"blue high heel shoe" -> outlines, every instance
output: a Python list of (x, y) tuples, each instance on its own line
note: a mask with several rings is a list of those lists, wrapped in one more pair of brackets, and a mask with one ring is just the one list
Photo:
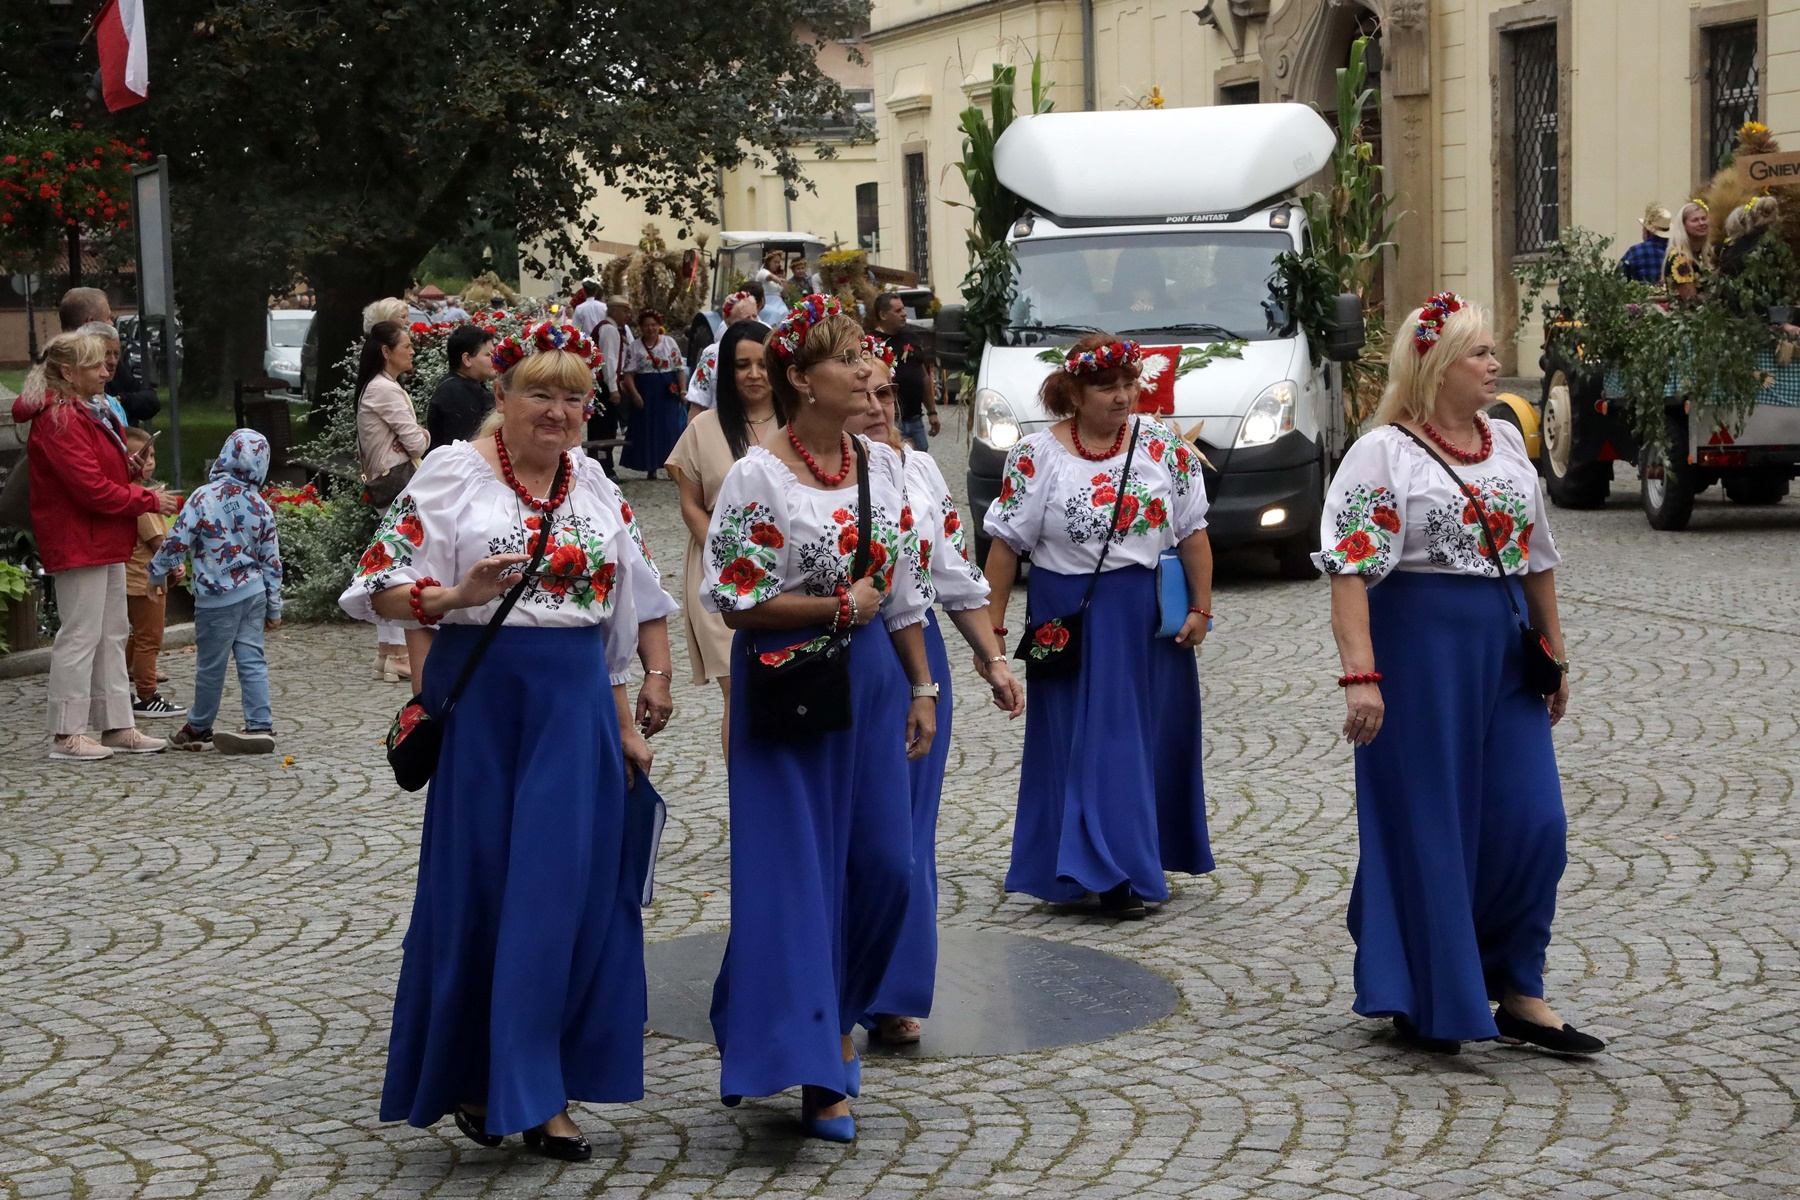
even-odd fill
[(817, 1116), (818, 1109), (838, 1102), (842, 1097), (826, 1089), (809, 1086), (802, 1087), (802, 1112), (801, 1123), (806, 1136), (828, 1141), (847, 1144), (856, 1141), (856, 1124), (853, 1114), (825, 1119)]

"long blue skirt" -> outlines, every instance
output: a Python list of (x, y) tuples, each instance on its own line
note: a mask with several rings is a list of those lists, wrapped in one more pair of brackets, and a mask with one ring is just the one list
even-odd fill
[[(1195, 874), (1213, 870), (1205, 813), (1200, 695), (1194, 651), (1156, 637), (1158, 607), (1154, 571), (1133, 565), (1101, 573), (1083, 625), (1080, 671), (1064, 678), (1028, 681), (1027, 722), (1011, 863), (1004, 887), (1064, 904), (1127, 882), (1145, 900), (1165, 901), (1169, 894), (1164, 870)], [(1060, 574), (1034, 566), (1029, 579), (1029, 611), (1037, 622), (1076, 611), (1090, 577)]]
[[(446, 725), (442, 754), (427, 796), (415, 903), (403, 950), (380, 1117), (428, 1127), (460, 1103), (486, 1106), (487, 1131), (508, 1134), (539, 1125), (572, 1101), (620, 1102), (641, 1099), (646, 992), (640, 908), (632, 871), (625, 870), (623, 766), (602, 628), (501, 628)], [(439, 703), (480, 635), (476, 626), (445, 625), (434, 639), (424, 685), (428, 701)]]
[[(1375, 663), (1384, 674), (1385, 723), (1373, 742), (1355, 752), (1360, 857), (1347, 918), (1355, 944), (1356, 1012), (1371, 1017), (1405, 1015), (1429, 1038), (1488, 1040), (1498, 1036), (1489, 1005), (1508, 991), (1540, 998), (1557, 888), (1566, 860), (1566, 822), (1545, 701), (1524, 686), (1518, 626), (1501, 588), (1490, 579), (1396, 571), (1368, 592)], [(1523, 610), (1523, 590), (1509, 580)]]
[(721, 1097), (727, 1104), (804, 1085), (849, 1092), (840, 1040), (869, 1009), (894, 951), (906, 909), (912, 867), (909, 774), (904, 750), (909, 684), (886, 630), (878, 620), (856, 631), (851, 646), (852, 727), (805, 742), (770, 742), (751, 736), (747, 714), (755, 699), (749, 671), (750, 654), (806, 641), (821, 630), (738, 632), (734, 638), (729, 756), (731, 932), (712, 1001), (711, 1019), (722, 1060)]
[(865, 1022), (873, 1027), (875, 1017), (885, 1015), (924, 1017), (930, 1014), (934, 998), (938, 943), (936, 922), (938, 893), (935, 848), (939, 810), (950, 747), (953, 710), (952, 677), (945, 642), (934, 612), (928, 612), (923, 631), (932, 678), (940, 684), (935, 739), (927, 755), (910, 763), (912, 883), (899, 940)]
[(632, 377), (644, 403), (641, 409), (628, 404), (627, 443), (620, 458), (621, 465), (629, 469), (648, 472), (661, 469), (686, 425), (686, 396), (676, 391), (676, 372), (637, 373)]

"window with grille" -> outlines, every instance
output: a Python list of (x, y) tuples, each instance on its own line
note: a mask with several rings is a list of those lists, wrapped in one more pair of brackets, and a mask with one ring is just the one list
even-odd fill
[(1219, 90), (1219, 104), (1226, 105), (1255, 104), (1260, 102), (1260, 83), (1253, 81), (1222, 86)]
[(877, 251), (879, 240), (879, 220), (878, 183), (871, 182), (856, 185), (855, 194), (858, 247), (868, 251)]
[(1556, 26), (1543, 26), (1508, 34), (1511, 52), (1514, 144), (1513, 148), (1514, 254), (1527, 254), (1547, 249), (1560, 235), (1559, 133), (1560, 125)]
[(922, 283), (929, 278), (930, 265), (928, 235), (928, 194), (925, 155), (921, 153), (908, 153), (904, 157), (905, 203), (907, 231), (907, 250), (909, 267)]
[(1706, 30), (1707, 160), (1709, 170), (1717, 170), (1734, 151), (1738, 128), (1745, 122), (1758, 119), (1760, 73), (1757, 64), (1757, 23), (1751, 22), (1713, 27)]

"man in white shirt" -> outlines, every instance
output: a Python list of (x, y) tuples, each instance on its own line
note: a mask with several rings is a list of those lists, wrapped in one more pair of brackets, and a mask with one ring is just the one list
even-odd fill
[(596, 330), (608, 316), (608, 305), (597, 297), (600, 289), (598, 282), (590, 281), (583, 282), (582, 289), (585, 296), (573, 309), (572, 318), (574, 324), (586, 337), (593, 338)]
[[(635, 332), (631, 329), (632, 310), (627, 299), (620, 294), (607, 299), (601, 306), (602, 316), (593, 335), (602, 355), (601, 385), (604, 393), (588, 428), (588, 440), (604, 440), (617, 438), (625, 399), (621, 390), (621, 368), (625, 353), (635, 340)], [(599, 451), (598, 458), (609, 478), (615, 474), (611, 447)]]

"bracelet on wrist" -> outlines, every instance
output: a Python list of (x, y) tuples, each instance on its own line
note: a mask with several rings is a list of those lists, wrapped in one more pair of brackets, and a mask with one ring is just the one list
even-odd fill
[(993, 633), (998, 637), (1004, 638), (1010, 633), (1009, 628), (1002, 626), (993, 626)]
[(1343, 688), (1361, 684), (1380, 684), (1384, 678), (1383, 674), (1377, 670), (1367, 672), (1356, 672), (1343, 674), (1338, 680), (1338, 687)]
[(443, 586), (432, 577), (423, 577), (412, 584), (409, 590), (410, 606), (416, 621), (421, 625), (428, 626), (437, 624), (441, 618), (441, 614), (435, 615), (427, 614), (423, 606), (423, 589), (428, 586)]
[(646, 668), (644, 672), (645, 676), (660, 676), (666, 679), (671, 678), (670, 672), (665, 670), (660, 669)]
[(1195, 614), (1200, 615), (1209, 620), (1214, 619), (1214, 614), (1211, 610), (1201, 606), (1193, 605), (1188, 610), (1190, 614)]

